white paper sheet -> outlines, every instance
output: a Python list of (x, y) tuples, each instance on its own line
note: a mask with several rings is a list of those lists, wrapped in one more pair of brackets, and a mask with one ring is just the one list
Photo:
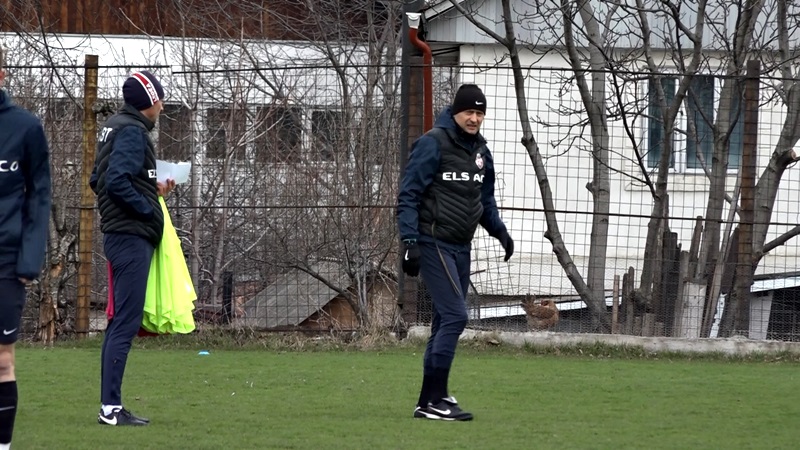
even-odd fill
[(181, 162), (173, 163), (161, 160), (157, 160), (157, 181), (164, 182), (168, 179), (174, 180), (176, 184), (186, 183), (189, 179), (191, 168), (191, 162)]

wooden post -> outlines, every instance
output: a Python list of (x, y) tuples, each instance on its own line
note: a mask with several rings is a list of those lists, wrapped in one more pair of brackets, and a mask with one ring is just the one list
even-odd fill
[(620, 278), (619, 275), (615, 275), (613, 281), (612, 313), (612, 319), (611, 334), (619, 334), (619, 325), (618, 321), (619, 311)]
[(633, 320), (633, 325), (632, 334), (637, 336), (641, 336), (642, 334), (643, 325), (642, 324), (643, 320), (643, 316), (635, 316)]
[(629, 267), (628, 273), (623, 278), (624, 281), (627, 277), (627, 282), (623, 282), (623, 300), (625, 304), (625, 326), (626, 334), (634, 335), (638, 334), (635, 328), (635, 319), (636, 307), (634, 299), (634, 285), (635, 281), (634, 277), (635, 273), (633, 267)]
[(675, 303), (673, 325), (672, 330), (668, 330), (673, 337), (682, 336), (684, 334), (681, 330), (686, 324), (683, 323), (683, 317), (686, 306), (686, 302), (684, 296), (686, 283), (688, 282), (689, 276), (691, 253), (682, 250), (679, 257), (678, 286)]
[[(409, 87), (407, 103), (408, 107), (408, 126), (406, 134), (408, 146), (406, 150), (406, 155), (410, 154), (412, 143), (423, 134), (423, 83), (422, 56), (409, 56)], [(419, 277), (413, 278), (402, 275), (402, 297), (400, 301), (402, 305), (402, 313), (405, 323), (419, 323)], [(404, 169), (406, 161), (402, 161), (402, 166)]]
[(743, 143), (741, 165), (741, 205), (738, 243), (739, 247), (736, 280), (736, 300), (735, 305), (726, 305), (726, 308), (735, 307), (734, 313), (733, 332), (747, 334), (749, 330), (749, 309), (753, 270), (752, 266), (753, 258), (753, 231), (757, 150), (759, 90), (761, 64), (759, 60), (752, 60), (747, 62), (746, 84), (744, 98)]
[(689, 261), (687, 280), (693, 280), (705, 277), (705, 264), (698, 264), (698, 255), (702, 239), (702, 235), (704, 227), (704, 220), (703, 216), (698, 216), (696, 219), (689, 251)]
[(644, 313), (642, 321), (642, 327), (641, 336), (655, 336), (655, 329), (656, 317), (655, 313)]
[(89, 185), (89, 181), (95, 159), (95, 150), (97, 131), (96, 115), (93, 108), (97, 98), (98, 66), (98, 55), (85, 55), (84, 96), (84, 105), (82, 152), (81, 194), (79, 219), (78, 268), (78, 286), (75, 330), (78, 338), (84, 338), (89, 330), (89, 316), (92, 282), (94, 219), (95, 196)]

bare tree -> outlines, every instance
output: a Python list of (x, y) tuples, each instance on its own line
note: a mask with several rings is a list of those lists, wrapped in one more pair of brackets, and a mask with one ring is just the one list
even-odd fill
[[(687, 143), (699, 149), (702, 141), (698, 129), (706, 127), (713, 137), (713, 148), (709, 162), (700, 150), (696, 151), (697, 164), (709, 179), (708, 198), (704, 216), (702, 240), (698, 254), (690, 256), (697, 259), (696, 271), (689, 276), (706, 285), (707, 300), (702, 335), (708, 336), (721, 288), (723, 271), (732, 251), (732, 225), (738, 210), (738, 183), (731, 194), (726, 189), (733, 133), (742, 126), (744, 69), (748, 59), (757, 58), (765, 62), (765, 73), (772, 73), (781, 68), (783, 83), (768, 95), (780, 98), (787, 109), (787, 116), (774, 153), (759, 182), (756, 192), (757, 204), (755, 221), (753, 272), (764, 254), (794, 235), (790, 232), (779, 237), (768, 246), (764, 246), (781, 175), (787, 166), (795, 160), (792, 147), (797, 141), (797, 105), (792, 105), (789, 94), (795, 79), (789, 67), (794, 58), (789, 47), (787, 21), (792, 20), (785, 2), (770, 3), (754, 0), (736, 4), (717, 2), (707, 6), (705, 1), (698, 3), (696, 9), (683, 2), (666, 2), (656, 8), (646, 8), (644, 3), (637, 3), (636, 11), (643, 38), (651, 32), (650, 23), (661, 18), (666, 30), (665, 35), (659, 37), (665, 48), (657, 48), (645, 39), (642, 51), (646, 55), (665, 50), (670, 55), (681, 81), (674, 97), (687, 113), (685, 136)], [(748, 311), (749, 298), (739, 299), (732, 290), (728, 295), (733, 302), (724, 312), (719, 334), (745, 333), (749, 327), (748, 318), (735, 311)], [(718, 111), (704, 110), (700, 83), (693, 83), (701, 75), (712, 75), (720, 82)], [(646, 254), (660, 238), (651, 226), (646, 247), (645, 264), (650, 261)], [(665, 157), (663, 151), (658, 174), (660, 181)], [(646, 275), (659, 273), (643, 271), (642, 286), (647, 285)], [(692, 43), (690, 50), (681, 44), (685, 41)], [(777, 36), (773, 37), (769, 29), (778, 29)], [(654, 65), (649, 63), (649, 72), (656, 73)], [(645, 299), (650, 298), (644, 288), (641, 293)], [(723, 233), (720, 226), (727, 222), (727, 228)], [(665, 149), (669, 131), (665, 128)], [(727, 205), (728, 218), (722, 218)], [(664, 113), (664, 123), (671, 118)], [(670, 217), (665, 209), (664, 219)], [(656, 195), (656, 206), (660, 196)]]
[(43, 274), (31, 292), (32, 300), (29, 305), (38, 310), (34, 338), (46, 343), (52, 343), (57, 336), (72, 329), (74, 317), (75, 277), (77, 270), (77, 247), (78, 225), (77, 214), (78, 198), (63, 194), (67, 192), (79, 192), (80, 170), (81, 117), (79, 104), (75, 100), (77, 92), (64, 90), (64, 86), (80, 86), (81, 82), (76, 69), (56, 70), (57, 66), (68, 67), (71, 63), (59, 52), (42, 51), (42, 46), (37, 44), (39, 37), (29, 34), (22, 33), (12, 39), (14, 51), (10, 52), (7, 62), (11, 70), (8, 87), (15, 102), (41, 118), (49, 142), (51, 163), (51, 175), (54, 188), (49, 234), (49, 242)]
[[(315, 232), (306, 234), (295, 241), (283, 239), (288, 259), (283, 263), (309, 273), (345, 297), (356, 313), (361, 326), (371, 326), (367, 291), (380, 274), (395, 240), (393, 211), (385, 205), (385, 199), (394, 197), (397, 165), (392, 150), (396, 145), (392, 136), (397, 136), (396, 95), (399, 81), (395, 75), (395, 62), (399, 42), (395, 27), (400, 5), (369, 1), (304, 1), (300, 3), (308, 13), (306, 19), (297, 24), (296, 17), (283, 17), (287, 25), (295, 19), (290, 29), (305, 38), (305, 46), (318, 58), (306, 59), (304, 63), (325, 68), (318, 78), (337, 81), (315, 88), (335, 92), (322, 100), (331, 107), (327, 113), (336, 131), (320, 137), (321, 130), (309, 130), (312, 137), (312, 153), (325, 152), (328, 162), (321, 165), (305, 165), (295, 169), (319, 187), (306, 202), (321, 206), (308, 210), (306, 217), (314, 217)], [(314, 261), (324, 256), (338, 260), (346, 272), (349, 286), (338, 285), (314, 269)], [(307, 97), (306, 102), (319, 100)]]
[[(663, 237), (670, 228), (670, 177), (676, 156), (675, 135), (682, 135), (681, 141), (699, 148), (701, 130), (713, 132), (713, 151), (709, 156), (699, 149), (690, 164), (702, 168), (709, 182), (702, 241), (693, 278), (707, 284), (708, 304), (716, 305), (725, 262), (729, 258), (731, 227), (722, 234), (720, 224), (735, 221), (738, 193), (726, 191), (732, 134), (741, 123), (744, 66), (750, 57), (764, 60), (767, 74), (780, 70), (782, 82), (775, 87), (774, 95), (782, 100), (788, 112), (776, 150), (758, 182), (754, 271), (759, 258), (800, 232), (798, 227), (765, 244), (770, 218), (781, 174), (796, 159), (792, 147), (797, 141), (796, 79), (791, 68), (796, 55), (789, 38), (795, 16), (786, 2), (746, 1), (740, 4), (672, 1), (638, 1), (625, 3), (585, 0), (548, 2), (501, 0), (504, 35), (496, 34), (493, 20), (480, 14), (481, 3), (464, 3), (451, 0), (452, 6), (506, 49), (514, 76), (523, 140), (539, 181), (548, 229), (546, 234), (569, 280), (603, 326), (607, 327), (604, 288), (608, 230), (608, 178), (610, 169), (648, 188), (653, 202), (636, 301), (645, 311), (659, 308), (657, 290), (664, 275)], [(584, 110), (561, 110), (559, 113), (577, 116), (573, 128), (588, 129), (587, 141), (593, 163), (593, 179), (587, 186), (594, 197), (590, 252), (586, 282), (576, 268), (559, 234), (548, 178), (531, 129), (519, 53), (521, 48), (540, 54), (552, 51), (551, 41), (519, 41), (520, 31), (534, 29), (563, 45), (565, 59), (569, 62), (573, 77), (564, 80), (565, 89), (575, 89), (580, 95)], [(612, 124), (622, 124), (635, 152), (630, 161), (639, 173), (610, 168), (607, 128)], [(703, 107), (698, 75), (717, 77), (721, 82), (717, 114)], [(658, 154), (648, 154), (635, 127), (643, 118), (659, 125)], [(723, 322), (721, 334), (746, 328), (747, 320), (731, 316)], [(650, 88), (646, 98), (630, 99), (630, 94), (645, 80)], [(678, 116), (687, 112), (686, 129), (679, 128)], [(714, 313), (713, 307), (706, 310), (706, 324)], [(646, 99), (655, 107), (651, 110), (641, 106)], [(647, 160), (656, 161), (653, 173)], [(727, 308), (726, 313), (743, 309), (739, 307)], [(666, 85), (668, 79), (677, 80), (676, 85)], [(722, 217), (727, 205), (728, 219)]]
[[(370, 324), (367, 291), (394, 246), (393, 213), (383, 200), (393, 198), (396, 178), (397, 92), (396, 60), (399, 39), (395, 27), (401, 2), (345, 1), (263, 3), (259, 1), (203, 3), (166, 0), (155, 2), (154, 8), (170, 13), (162, 28), (124, 5), (110, 11), (121, 24), (139, 31), (150, 53), (136, 56), (136, 66), (131, 65), (131, 48), (120, 48), (108, 37), (113, 60), (101, 60), (99, 64), (117, 67), (108, 69), (109, 86), (101, 87), (102, 109), (112, 111), (119, 105), (118, 81), (109, 81), (143, 65), (154, 67), (164, 60), (179, 67), (173, 74), (162, 69), (157, 76), (167, 81), (168, 106), (154, 135), (162, 158), (193, 161), (192, 184), (179, 187), (168, 201), (179, 235), (183, 238), (193, 277), (199, 286), (200, 302), (218, 305), (224, 273), (234, 270), (244, 279), (267, 285), (279, 274), (294, 267), (309, 272), (347, 297), (362, 324)], [(80, 92), (72, 92), (79, 70), (65, 70), (77, 48), (103, 36), (88, 37), (72, 49), (62, 45), (42, 14), (21, 2), (10, 2), (15, 17), (27, 18), (16, 23), (21, 53), (50, 68), (18, 81), (27, 88), (38, 90), (30, 98), (80, 98)], [(40, 325), (50, 340), (54, 335), (54, 318), (68, 320), (51, 305), (73, 305), (72, 297), (52, 289), (63, 288), (75, 271), (74, 250), (77, 226), (68, 204), (54, 214), (51, 241), (52, 265)], [(43, 105), (34, 105), (46, 119), (49, 132), (62, 139), (80, 131), (79, 123), (67, 123)], [(349, 279), (344, 283), (314, 273), (314, 261), (332, 257), (343, 263)], [(63, 164), (55, 167), (71, 178), (57, 181), (58, 186), (71, 186), (79, 180), (76, 163)], [(105, 274), (98, 268), (97, 281)]]
[[(506, 48), (509, 55), (522, 133), (522, 143), (526, 149), (534, 169), (540, 188), (547, 226), (545, 236), (551, 243), (558, 260), (575, 289), (591, 309), (601, 329), (610, 330), (610, 319), (606, 313), (604, 284), (607, 243), (609, 202), (608, 165), (608, 128), (605, 103), (606, 89), (604, 76), (603, 39), (589, 3), (584, 1), (577, 4), (563, 3), (556, 11), (562, 12), (568, 56), (574, 71), (584, 107), (589, 111), (594, 173), (592, 182), (586, 185), (595, 198), (589, 268), (587, 281), (577, 268), (562, 237), (556, 214), (556, 209), (547, 171), (532, 128), (525, 90), (525, 77), (519, 52), (527, 45), (518, 42), (515, 21), (518, 17), (510, 0), (502, 0), (502, 21), (505, 33), (501, 35), (497, 33), (473, 10), (469, 10), (459, 2), (451, 0), (453, 6), (481, 30)], [(590, 44), (588, 62), (580, 53), (576, 45), (572, 27), (576, 14), (589, 19), (587, 30)], [(587, 80), (587, 71), (591, 80)]]
[[(247, 26), (231, 27), (237, 16), (244, 25), (261, 13), (260, 2), (240, 2), (232, 15), (213, 22), (203, 21), (204, 11), (181, 6), (186, 36), (196, 35), (201, 28), (213, 39), (200, 49), (188, 39), (164, 40), (171, 54), (178, 54), (187, 70), (179, 76), (181, 103), (191, 110), (199, 128), (191, 130), (197, 172), (193, 176), (197, 191), (190, 197), (193, 219), (185, 234), (192, 249), (193, 273), (203, 287), (201, 295), (205, 302), (218, 304), (223, 271), (235, 269), (239, 278), (258, 278), (263, 286), (288, 269), (304, 270), (345, 297), (363, 325), (369, 324), (366, 291), (393, 247), (394, 228), (391, 209), (382, 204), (393, 195), (396, 172), (393, 137), (397, 136), (395, 59), (399, 40), (395, 28), (399, 6), (370, 1), (330, 2), (299, 2), (291, 7), (278, 7), (270, 12), (271, 24), (293, 38), (291, 45), (258, 38)], [(349, 276), (345, 285), (314, 270), (319, 259), (337, 259)]]

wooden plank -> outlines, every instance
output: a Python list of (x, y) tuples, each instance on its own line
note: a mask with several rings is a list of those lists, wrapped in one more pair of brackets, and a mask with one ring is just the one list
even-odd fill
[(703, 315), (703, 305), (705, 301), (707, 286), (704, 284), (688, 282), (684, 286), (682, 299), (683, 305), (683, 313), (680, 322), (681, 326), (679, 330), (678, 337), (691, 338), (699, 338), (700, 334)]
[(679, 260), (678, 283), (678, 289), (676, 293), (676, 298), (674, 312), (674, 319), (672, 328), (670, 331), (670, 336), (679, 336), (683, 325), (682, 322), (685, 306), (684, 296), (685, 288), (685, 284), (688, 282), (690, 262), (690, 253), (685, 251), (680, 253)]
[(611, 334), (619, 334), (619, 322), (618, 324), (619, 311), (620, 277), (617, 275), (615, 275), (613, 281), (612, 311), (612, 319)]
[(697, 216), (690, 246), (689, 253), (689, 274), (691, 274), (692, 278), (702, 278), (702, 274), (698, 272), (698, 254), (702, 237), (703, 229), (703, 216)]
[(657, 315), (657, 321), (662, 322), (667, 330), (671, 330), (674, 325), (674, 312), (679, 281), (679, 270), (680, 246), (677, 233), (669, 232), (665, 236), (664, 258), (664, 263), (662, 267), (662, 295), (661, 308), (655, 311)]
[(631, 266), (626, 275), (628, 279), (624, 295), (626, 307), (626, 334), (631, 334), (636, 335), (638, 334), (635, 329), (635, 318), (636, 306), (633, 298), (635, 282), (634, 277), (634, 270)]
[(635, 316), (633, 320), (633, 327), (632, 334), (638, 336), (642, 335), (642, 330), (643, 326), (642, 325), (643, 320), (642, 316)]
[(752, 299), (750, 305), (750, 316), (749, 339), (764, 340), (768, 338), (769, 321), (774, 292), (777, 291), (771, 291), (766, 294)]
[(655, 329), (656, 315), (653, 313), (646, 313), (643, 315), (642, 328), (642, 336), (653, 336), (655, 333)]

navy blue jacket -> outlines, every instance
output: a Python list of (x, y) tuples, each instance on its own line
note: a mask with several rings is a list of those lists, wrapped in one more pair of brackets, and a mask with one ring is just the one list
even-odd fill
[[(434, 137), (423, 135), (414, 142), (400, 187), (397, 210), (399, 232), (402, 240), (411, 239), (417, 239), (421, 241), (432, 240), (430, 236), (419, 234), (419, 207), (422, 196), (431, 184), (439, 168), (440, 154), (437, 141)], [(481, 188), (481, 201), (484, 209), (479, 223), (491, 236), (497, 237), (507, 230), (499, 215), (494, 194), (494, 186), (496, 178), (493, 161), (491, 153), (487, 151), (483, 158), (485, 170), (485, 174)], [(455, 122), (449, 107), (440, 114), (433, 127), (456, 130), (463, 133)], [(477, 141), (484, 142), (480, 135)]]
[(94, 168), (90, 177), (90, 186), (97, 195), (103, 233), (120, 233), (137, 235), (146, 239), (156, 246), (162, 238), (164, 220), (157, 193), (155, 148), (148, 134), (156, 124), (127, 103), (121, 110), (106, 122), (98, 137), (98, 148)]
[(44, 261), (47, 243), (51, 202), (51, 182), (48, 144), (40, 121), (32, 114), (13, 104), (9, 95), (0, 89), (0, 276), (34, 279), (40, 275)]

